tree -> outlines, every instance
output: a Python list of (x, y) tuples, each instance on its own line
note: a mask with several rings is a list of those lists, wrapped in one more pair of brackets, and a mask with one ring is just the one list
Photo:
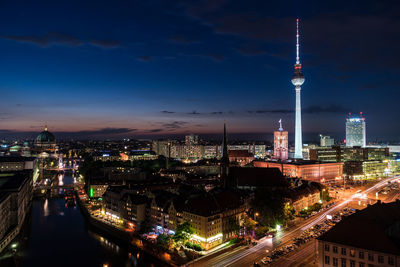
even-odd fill
[(253, 209), (258, 212), (257, 220), (261, 225), (268, 226), (272, 228), (275, 228), (277, 224), (283, 225), (284, 224), (293, 217), (294, 208), (289, 204), (291, 203), (287, 203), (284, 197), (284, 192), (278, 190), (274, 190), (269, 188), (258, 188), (255, 192), (255, 197), (251, 204)]
[(254, 230), (256, 225), (256, 222), (250, 218), (249, 218), (246, 216), (244, 220), (244, 226), (247, 233), (248, 233)]
[(189, 222), (185, 222), (179, 225), (178, 224), (174, 237), (173, 235), (173, 239), (177, 244), (181, 245), (183, 244), (191, 238), (194, 232), (194, 231), (190, 223)]
[(160, 234), (157, 238), (157, 245), (161, 247), (163, 247), (167, 249), (171, 249), (173, 245), (172, 239), (171, 236), (164, 234)]

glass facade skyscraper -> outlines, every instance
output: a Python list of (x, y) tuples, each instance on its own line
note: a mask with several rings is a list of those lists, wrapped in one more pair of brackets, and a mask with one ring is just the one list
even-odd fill
[(358, 146), (365, 147), (366, 145), (366, 128), (365, 117), (364, 117), (361, 112), (360, 114), (349, 114), (346, 119), (346, 146), (349, 147)]

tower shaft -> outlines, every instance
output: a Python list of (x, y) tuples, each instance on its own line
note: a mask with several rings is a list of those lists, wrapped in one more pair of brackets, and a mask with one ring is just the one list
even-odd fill
[(295, 120), (295, 155), (294, 157), (298, 159), (302, 159), (303, 158), (302, 149), (302, 132), (301, 111), (301, 88), (300, 86), (296, 86), (296, 99)]

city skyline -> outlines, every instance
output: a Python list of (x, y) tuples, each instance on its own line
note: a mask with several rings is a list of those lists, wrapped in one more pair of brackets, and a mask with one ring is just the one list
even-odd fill
[[(399, 93), (395, 90), (394, 79), (398, 72), (395, 60), (398, 51), (394, 48), (397, 30), (395, 15), (399, 7), (395, 4), (389, 12), (382, 3), (367, 2), (360, 10), (357, 4), (350, 4), (347, 11), (340, 12), (340, 3), (328, 6), (308, 3), (291, 12), (284, 7), (254, 2), (243, 8), (230, 1), (205, 1), (201, 6), (191, 2), (167, 2), (154, 5), (137, 2), (129, 4), (118, 2), (111, 6), (99, 1), (97, 10), (85, 3), (52, 4), (50, 13), (37, 4), (25, 3), (27, 8), (36, 12), (20, 12), (20, 4), (3, 2), (0, 47), (3, 56), (0, 68), (0, 85), (3, 101), (0, 111), (0, 138), (16, 134), (28, 138), (48, 124), (51, 131), (70, 138), (95, 136), (116, 138), (121, 137), (179, 135), (194, 133), (202, 135), (218, 134), (224, 119), (229, 126), (229, 134), (254, 134), (272, 137), (275, 121), (280, 118), (284, 120), (291, 141), (294, 134), (294, 111), (295, 101), (290, 79), (294, 55), (295, 31), (293, 25), (297, 17), (301, 18), (303, 42), (303, 64), (306, 68), (305, 75), (313, 82), (307, 82), (303, 91), (302, 116), (304, 138), (322, 133), (344, 139), (346, 113), (362, 111), (368, 118), (368, 139), (398, 140), (397, 125), (392, 125), (390, 115), (396, 112), (395, 100)], [(385, 37), (395, 39), (382, 44), (375, 41)], [(248, 13), (252, 14), (254, 23), (244, 19)]]

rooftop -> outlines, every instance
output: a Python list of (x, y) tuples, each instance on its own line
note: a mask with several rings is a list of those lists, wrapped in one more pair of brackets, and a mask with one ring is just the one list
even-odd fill
[(340, 244), (368, 250), (381, 252), (396, 255), (400, 255), (400, 200), (389, 203), (384, 203), (378, 202), (344, 219), (331, 229), (317, 239), (319, 240)]
[(288, 181), (287, 181), (278, 168), (239, 167), (229, 167), (229, 179), (233, 179), (235, 185), (242, 186), (268, 187), (288, 187), (289, 185)]

